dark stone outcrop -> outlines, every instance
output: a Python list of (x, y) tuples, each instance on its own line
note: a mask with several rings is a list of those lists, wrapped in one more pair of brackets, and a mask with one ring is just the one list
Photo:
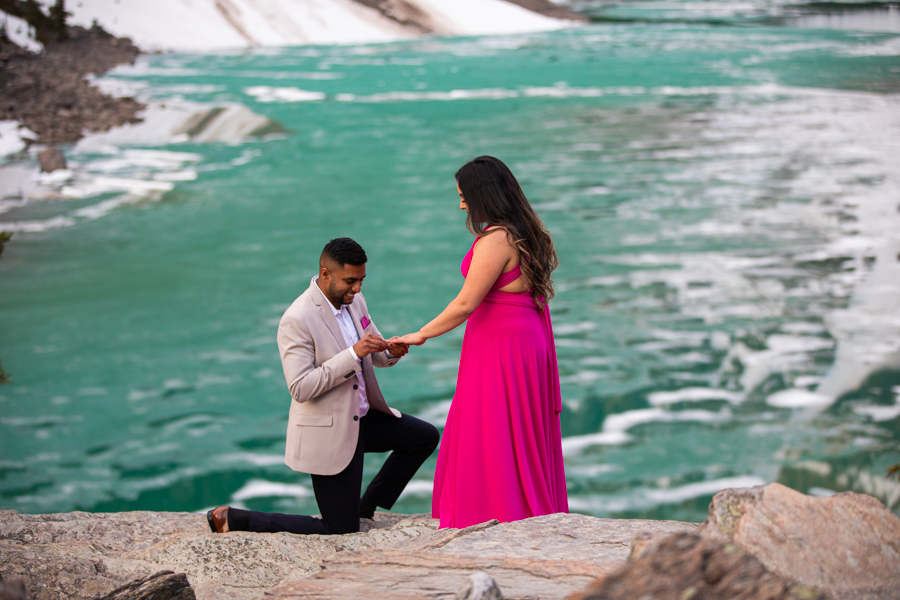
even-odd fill
[(0, 600), (27, 600), (27, 594), (25, 584), (22, 580), (4, 580), (0, 575)]
[(783, 577), (768, 570), (760, 561), (737, 546), (706, 539), (695, 533), (680, 533), (662, 538), (654, 546), (635, 553), (624, 568), (598, 581), (582, 594), (572, 597), (572, 600), (637, 600), (643, 598), (680, 599), (779, 600), (827, 600), (827, 596), (819, 591), (797, 586)]
[(184, 573), (177, 574), (171, 571), (164, 570), (147, 577), (140, 578), (114, 590), (97, 600), (197, 600), (194, 593)]

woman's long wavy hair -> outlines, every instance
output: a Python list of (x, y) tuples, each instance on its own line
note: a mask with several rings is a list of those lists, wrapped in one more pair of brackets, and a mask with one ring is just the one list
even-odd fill
[(508, 239), (518, 252), (520, 268), (526, 279), (532, 282), (532, 294), (541, 310), (555, 295), (551, 276), (552, 272), (558, 265), (558, 259), (550, 234), (531, 206), (510, 169), (499, 159), (489, 156), (481, 156), (464, 164), (454, 175), (468, 208), (467, 228), (475, 235), (481, 237), (487, 234), (486, 227), (501, 227), (506, 230)]

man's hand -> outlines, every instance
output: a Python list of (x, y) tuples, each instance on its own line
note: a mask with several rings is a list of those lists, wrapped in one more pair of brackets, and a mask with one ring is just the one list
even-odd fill
[(362, 339), (353, 346), (353, 350), (360, 359), (374, 352), (380, 352), (388, 348), (388, 343), (383, 339), (371, 333), (367, 333)]
[(396, 337), (388, 341), (388, 346), (387, 350), (391, 355), (399, 358), (407, 354), (409, 350), (409, 345), (407, 344), (400, 343), (396, 340), (400, 339)]

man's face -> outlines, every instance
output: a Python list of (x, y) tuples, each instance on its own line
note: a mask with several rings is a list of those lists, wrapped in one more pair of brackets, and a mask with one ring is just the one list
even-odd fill
[(366, 265), (354, 265), (346, 264), (342, 266), (331, 264), (333, 265), (320, 267), (320, 281), (325, 285), (321, 286), (329, 300), (337, 307), (343, 304), (350, 305), (356, 294), (360, 292), (363, 281), (366, 275)]

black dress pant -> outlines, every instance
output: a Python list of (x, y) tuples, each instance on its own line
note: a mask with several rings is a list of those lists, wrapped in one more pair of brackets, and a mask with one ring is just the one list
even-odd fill
[[(347, 468), (335, 475), (311, 475), (317, 503), (322, 517), (263, 512), (229, 508), (228, 523), (230, 529), (236, 531), (271, 532), (288, 532), (298, 534), (340, 534), (358, 532), (360, 515), (370, 517), (376, 507), (390, 509), (423, 462), (431, 455), (437, 446), (440, 437), (436, 428), (429, 423), (408, 415), (403, 415), (399, 419), (371, 408), (360, 420), (359, 436), (355, 453)], [(392, 452), (361, 498), (360, 493), (362, 484), (364, 452)]]

